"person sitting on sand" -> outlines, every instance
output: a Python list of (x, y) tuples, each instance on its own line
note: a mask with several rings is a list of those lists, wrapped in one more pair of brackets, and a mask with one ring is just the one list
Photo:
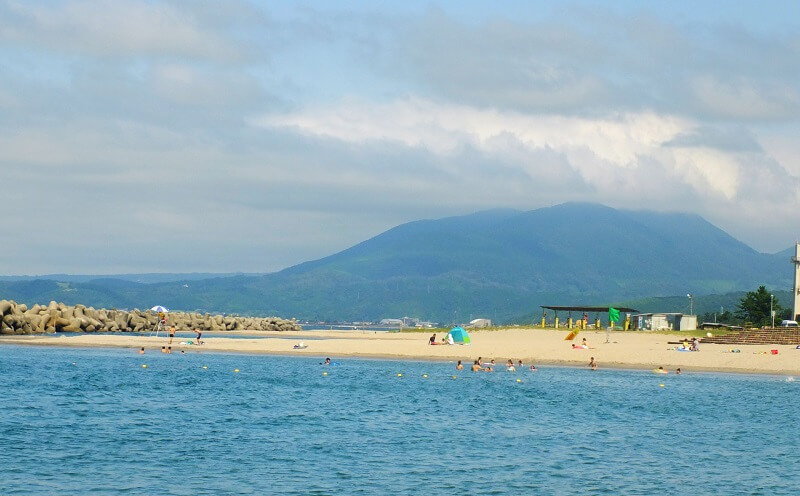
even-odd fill
[(591, 368), (592, 371), (597, 370), (597, 364), (594, 357), (592, 357), (591, 356), (590, 361), (587, 366)]
[(436, 334), (434, 333), (429, 339), (429, 345), (436, 345)]
[(507, 362), (507, 371), (510, 372), (516, 372), (516, 368), (515, 368), (512, 360), (510, 358)]
[(138, 354), (145, 354), (145, 349), (143, 346), (138, 352)]
[(471, 368), (472, 373), (473, 372), (477, 372), (482, 370), (482, 368), (478, 360), (475, 360)]
[(587, 349), (589, 348), (588, 343), (586, 338), (584, 338), (583, 337), (582, 342), (581, 346), (585, 349)]
[(698, 338), (694, 337), (693, 336), (692, 344), (690, 348), (690, 351), (699, 351), (699, 342)]
[(462, 361), (460, 360), (458, 360), (456, 367), (457, 370), (463, 370), (464, 366), (463, 368)]

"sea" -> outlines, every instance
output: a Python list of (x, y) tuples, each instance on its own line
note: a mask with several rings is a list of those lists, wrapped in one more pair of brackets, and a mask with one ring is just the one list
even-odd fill
[(453, 362), (372, 360), (332, 357), (333, 365), (323, 366), (324, 356), (310, 358), (225, 353), (138, 354), (128, 349), (89, 349), (0, 345), (0, 495), (106, 494), (179, 495), (277, 494), (284, 495), (479, 495), (534, 494), (573, 495), (800, 495), (800, 380), (785, 376), (693, 373), (658, 375), (648, 371), (539, 366), (538, 371), (479, 373), (456, 370)]

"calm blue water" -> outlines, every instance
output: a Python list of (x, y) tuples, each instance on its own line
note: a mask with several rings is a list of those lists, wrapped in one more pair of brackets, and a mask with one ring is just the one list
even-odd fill
[(638, 371), (543, 368), (538, 372), (456, 373), (453, 364), (339, 359), (340, 366), (323, 367), (320, 359), (228, 354), (136, 354), (128, 350), (98, 350), (0, 346), (0, 494), (349, 494), (687, 494), (800, 494), (798, 435), (800, 382), (787, 382), (785, 377), (701, 374), (659, 376)]

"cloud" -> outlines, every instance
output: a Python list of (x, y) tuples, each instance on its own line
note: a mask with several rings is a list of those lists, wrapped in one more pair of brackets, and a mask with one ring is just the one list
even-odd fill
[[(89, 55), (100, 57), (163, 57), (176, 56), (223, 61), (241, 59), (243, 50), (232, 38), (221, 36), (218, 29), (209, 29), (221, 22), (232, 21), (230, 13), (244, 8), (241, 4), (231, 3), (228, 8), (217, 12), (229, 12), (227, 16), (211, 17), (208, 5), (190, 9), (164, 2), (140, 2), (128, 0), (116, 1), (103, 0), (99, 1), (58, 1), (51, 5), (9, 1), (0, 6), (0, 39), (29, 46), (37, 46), (44, 50), (82, 56)], [(245, 17), (237, 16), (239, 22)]]
[[(559, 116), (484, 109), (428, 100), (410, 99), (378, 104), (350, 99), (335, 105), (314, 106), (293, 113), (265, 115), (253, 121), (254, 125), (344, 143), (361, 148), (381, 147), (413, 150), (430, 155), (428, 172), (441, 171), (449, 178), (463, 177), (465, 189), (481, 189), (483, 197), (505, 206), (524, 207), (526, 195), (513, 195), (515, 182), (510, 177), (526, 177), (525, 190), (541, 201), (584, 199), (587, 194), (596, 200), (619, 206), (659, 204), (660, 209), (714, 211), (713, 204), (726, 205), (729, 210), (724, 224), (734, 224), (742, 204), (771, 203), (782, 219), (790, 218), (797, 205), (798, 179), (763, 151), (755, 135), (742, 128), (715, 128), (686, 118), (649, 112), (623, 114), (615, 117)], [(494, 171), (501, 171), (501, 180), (490, 179)], [(469, 169), (466, 164), (481, 164)]]
[(457, 103), (530, 112), (589, 115), (598, 113), (655, 111), (691, 117), (730, 120), (793, 120), (800, 108), (800, 90), (795, 83), (800, 77), (800, 67), (793, 62), (798, 56), (798, 36), (790, 29), (760, 34), (745, 27), (709, 22), (702, 24), (675, 21), (642, 9), (621, 13), (612, 7), (585, 8), (567, 4), (554, 16), (545, 14), (532, 18), (514, 18), (498, 9), (488, 21), (469, 24), (440, 9), (431, 8), (406, 28), (396, 28), (405, 35), (395, 37), (396, 44), (385, 55), (395, 61), (393, 72), (388, 63), (376, 63), (378, 70), (389, 70), (394, 77), (403, 77), (427, 92), (428, 97)]

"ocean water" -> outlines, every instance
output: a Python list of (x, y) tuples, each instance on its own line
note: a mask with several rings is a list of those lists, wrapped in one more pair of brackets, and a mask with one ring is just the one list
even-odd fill
[(785, 377), (690, 373), (661, 376), (642, 371), (541, 367), (539, 372), (457, 373), (453, 363), (336, 359), (338, 366), (320, 366), (322, 359), (235, 354), (138, 354), (122, 349), (71, 349), (0, 346), (0, 495), (101, 494), (317, 494), (449, 494), (759, 495), (800, 494), (800, 384)]

